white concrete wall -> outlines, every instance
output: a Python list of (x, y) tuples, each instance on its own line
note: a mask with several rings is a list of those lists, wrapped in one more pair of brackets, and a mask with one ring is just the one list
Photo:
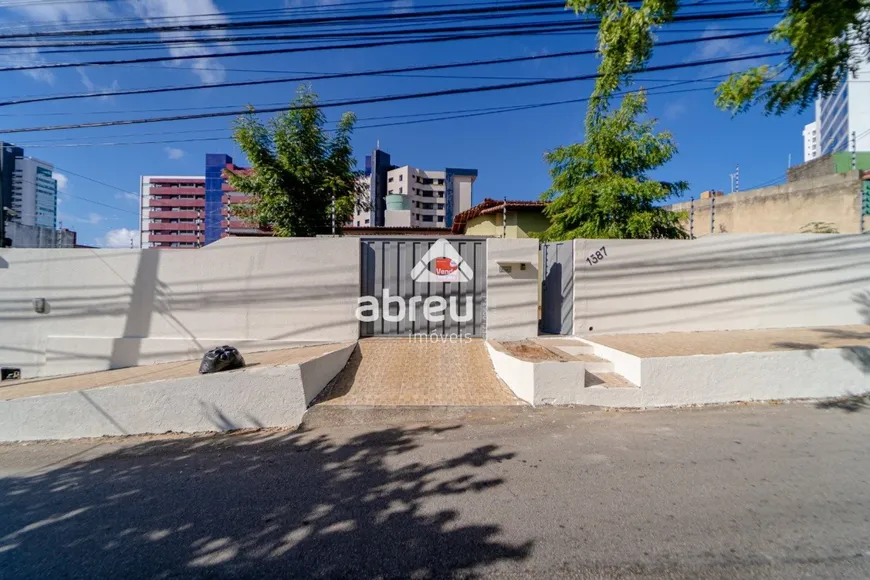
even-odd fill
[(13, 441), (59, 439), (173, 432), (223, 431), (243, 428), (290, 427), (299, 425), (309, 403), (344, 366), (356, 345), (340, 345), (333, 351), (300, 364), (284, 366), (252, 367), (235, 371), (134, 385), (116, 386), (0, 401), (0, 441)]
[(506, 353), (496, 349), (487, 341), (486, 346), (496, 374), (518, 398), (530, 404), (535, 405), (535, 394), (534, 363), (523, 361)]
[[(534, 239), (488, 239), (486, 243), (487, 251), (487, 269), (486, 338), (496, 340), (517, 340), (538, 335), (538, 241)], [(500, 271), (498, 262), (511, 263), (511, 272)], [(521, 271), (519, 263), (526, 263), (526, 269)]]
[[(359, 290), (359, 242), (357, 238), (277, 239), (250, 239), (228, 238), (199, 250), (32, 250), (0, 249), (0, 366), (20, 367), (24, 377), (100, 370), (163, 361), (197, 358), (208, 349), (227, 343), (250, 349), (284, 348), (291, 343), (339, 342), (358, 339), (358, 322), (354, 316)], [(44, 315), (35, 314), (32, 303), (35, 298), (47, 298), (51, 312)]]
[[(575, 240), (574, 331), (576, 335), (799, 327), (870, 323), (870, 237), (842, 235), (745, 235), (727, 234), (711, 236), (698, 240)], [(608, 255), (593, 265), (586, 260), (603, 246)]]
[(650, 407), (809, 398), (825, 398), (866, 392), (868, 388), (868, 373), (870, 369), (870, 351), (866, 346), (836, 349), (799, 350), (643, 359), (642, 366), (641, 394), (643, 407)]

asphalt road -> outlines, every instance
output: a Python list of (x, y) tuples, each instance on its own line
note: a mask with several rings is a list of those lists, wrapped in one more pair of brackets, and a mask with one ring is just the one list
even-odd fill
[(428, 578), (432, 577), (557, 578), (870, 578), (870, 408), (852, 412), (793, 404), (644, 412), (583, 412), (577, 409), (492, 411), (430, 424), (320, 427), (299, 433), (278, 432), (212, 437), (140, 438), (0, 446), (0, 577), (9, 579), (50, 578)]

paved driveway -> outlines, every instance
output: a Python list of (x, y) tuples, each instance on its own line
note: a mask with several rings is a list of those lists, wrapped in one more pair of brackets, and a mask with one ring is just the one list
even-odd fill
[(574, 409), (499, 408), (424, 426), (385, 424), (230, 436), (158, 438), (0, 446), (0, 577), (12, 579), (63, 578), (428, 578), (432, 577), (561, 578), (867, 578), (870, 574), (870, 409), (853, 412), (797, 404), (674, 411), (587, 413)]

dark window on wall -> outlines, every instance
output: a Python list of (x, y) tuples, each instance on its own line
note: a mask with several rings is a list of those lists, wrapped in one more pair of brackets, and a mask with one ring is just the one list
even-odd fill
[(429, 215), (423, 215), (422, 217), (422, 221), (427, 222), (432, 222), (433, 220), (433, 216)]
[(403, 174), (400, 174), (399, 177), (399, 181), (403, 181)]

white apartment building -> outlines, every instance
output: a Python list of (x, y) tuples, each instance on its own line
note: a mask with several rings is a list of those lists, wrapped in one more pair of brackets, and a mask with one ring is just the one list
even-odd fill
[(819, 100), (816, 105), (816, 119), (819, 145), (818, 154), (823, 155), (851, 150), (851, 138), (856, 135), (856, 151), (870, 151), (870, 61), (863, 61), (856, 74), (849, 74), (831, 96)]
[(11, 182), (12, 186), (11, 208), (18, 216), (10, 220), (28, 226), (36, 226), (55, 229), (57, 216), (57, 183), (53, 176), (53, 165), (30, 157), (19, 156), (15, 158), (15, 164)]
[(815, 121), (806, 125), (803, 131), (804, 143), (804, 162), (810, 161), (819, 157), (818, 126), (818, 122)]
[(476, 170), (446, 169), (441, 171), (423, 170), (408, 165), (391, 170), (387, 173), (385, 218), (383, 225), (389, 227), (451, 227), (455, 215), (470, 208), (472, 204), (472, 187), (477, 175)]
[(456, 215), (472, 207), (472, 188), (477, 176), (477, 169), (447, 168), (440, 170), (422, 170), (409, 165), (398, 167), (391, 163), (390, 155), (378, 148), (366, 160), (365, 184), (368, 192), (366, 197), (372, 208), (367, 211), (357, 211), (347, 226), (360, 227), (401, 227), (450, 228)]

